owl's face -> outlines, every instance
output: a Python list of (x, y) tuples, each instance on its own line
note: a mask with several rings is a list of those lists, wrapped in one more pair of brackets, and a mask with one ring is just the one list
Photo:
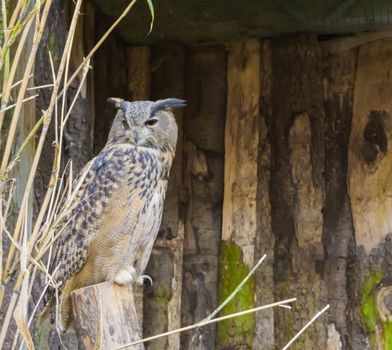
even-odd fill
[(109, 143), (130, 143), (136, 146), (158, 149), (162, 151), (174, 151), (177, 140), (177, 133), (178, 129), (172, 109), (185, 106), (185, 101), (173, 98), (155, 101), (145, 101), (129, 102), (119, 99), (111, 99), (107, 100), (113, 103), (119, 108), (110, 131), (109, 138)]

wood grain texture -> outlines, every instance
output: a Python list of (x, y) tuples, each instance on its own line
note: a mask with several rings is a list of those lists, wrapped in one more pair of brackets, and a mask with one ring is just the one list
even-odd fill
[[(175, 158), (171, 170), (166, 195), (164, 211), (160, 231), (145, 273), (151, 276), (154, 282), (153, 286), (145, 288), (144, 295), (144, 313), (143, 332), (144, 336), (148, 336), (179, 328), (181, 321), (182, 268), (184, 228), (182, 213), (182, 195), (183, 191), (182, 176), (182, 110), (177, 110), (175, 114), (178, 127), (178, 139)], [(156, 100), (171, 97), (184, 98), (184, 45), (177, 43), (171, 42), (158, 44), (151, 48), (151, 99)], [(167, 349), (180, 350), (180, 335), (176, 334), (169, 337), (159, 339), (148, 344), (148, 349)]]
[[(184, 134), (186, 141), (184, 145), (184, 179), (187, 195), (184, 248), (182, 310), (182, 325), (188, 325), (202, 320), (216, 308), (218, 303), (218, 266), (219, 244), (221, 233), (221, 225), (223, 193), (224, 147), (224, 134), (227, 85), (226, 77), (227, 53), (224, 46), (215, 44), (192, 48), (187, 51), (186, 62), (185, 92), (188, 106), (185, 110), (184, 117)], [(182, 333), (181, 338), (181, 349), (214, 349), (216, 340), (216, 324), (204, 328)]]
[[(147, 47), (138, 46), (136, 47), (131, 47), (127, 48), (127, 53), (126, 58), (128, 73), (128, 77), (127, 81), (128, 85), (128, 101), (146, 100), (150, 100), (150, 86), (151, 82), (150, 67), (150, 49)], [(135, 285), (133, 288), (136, 308), (140, 325), (143, 325), (143, 296), (144, 286)]]
[(222, 236), (223, 241), (233, 241), (241, 247), (244, 255), (244, 261), (248, 268), (253, 267), (254, 257), (254, 242), (257, 226), (256, 200), (257, 186), (257, 165), (259, 134), (258, 128), (259, 118), (260, 72), (260, 44), (258, 40), (248, 40), (234, 43), (230, 46), (228, 60), (228, 86), (225, 137), (224, 199), (223, 205)]
[[(107, 282), (95, 285), (76, 290), (71, 294), (74, 317), (75, 327), (77, 333), (79, 348), (87, 350), (94, 349), (109, 349), (135, 340), (140, 339), (141, 330), (139, 323), (133, 296), (132, 286), (119, 286), (111, 282)], [(128, 348), (135, 350), (144, 350), (143, 344)]]
[[(271, 144), (272, 159), (270, 189), (271, 217), (275, 240), (274, 259), (274, 293), (276, 301), (293, 296), (298, 298), (295, 309), (289, 313), (280, 308), (274, 310), (275, 324), (275, 346), (280, 349), (326, 302), (327, 293), (318, 262), (324, 258), (324, 250), (322, 238), (324, 187), (324, 167), (325, 161), (323, 123), (324, 119), (321, 71), (321, 54), (316, 36), (304, 35), (275, 39), (272, 43), (272, 113), (267, 119)], [(326, 330), (323, 319), (304, 334), (292, 345), (292, 349), (324, 349), (326, 342)]]
[(361, 46), (359, 50), (358, 64), (354, 94), (353, 118), (349, 149), (349, 167), (348, 171), (349, 183), (349, 191), (353, 215), (356, 241), (359, 246), (363, 246), (368, 253), (379, 244), (383, 242), (387, 234), (392, 231), (392, 183), (391, 179), (392, 171), (392, 153), (390, 149), (392, 138), (392, 121), (391, 117), (392, 109), (392, 42), (388, 40), (380, 40), (369, 44)]
[[(247, 274), (254, 264), (258, 216), (257, 209), (257, 191), (258, 157), (260, 135), (259, 131), (260, 121), (259, 117), (260, 81), (260, 44), (258, 40), (249, 39), (231, 44), (228, 53), (227, 80), (227, 103), (225, 133), (224, 190), (222, 222), (222, 239), (219, 263), (220, 268), (219, 287), (219, 301), (223, 302)], [(254, 314), (237, 319), (218, 323), (218, 349), (224, 349), (238, 348), (251, 349), (253, 344), (255, 321)], [(252, 308), (254, 304), (254, 276), (242, 289), (237, 297), (226, 306), (223, 312), (225, 314)]]

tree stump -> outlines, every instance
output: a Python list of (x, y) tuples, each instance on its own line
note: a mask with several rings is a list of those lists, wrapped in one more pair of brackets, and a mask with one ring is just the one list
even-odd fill
[[(141, 332), (135, 307), (132, 285), (124, 286), (119, 286), (111, 282), (106, 282), (76, 290), (71, 294), (75, 324), (79, 346), (79, 349), (109, 349), (140, 339)], [(143, 344), (125, 348), (135, 350), (144, 350)]]

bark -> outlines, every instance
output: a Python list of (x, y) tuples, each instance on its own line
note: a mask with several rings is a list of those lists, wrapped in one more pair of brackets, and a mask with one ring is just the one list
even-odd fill
[[(260, 54), (260, 44), (258, 40), (247, 40), (234, 43), (229, 48), (227, 73), (228, 77), (228, 86), (225, 137), (224, 202), (223, 200), (222, 238), (220, 256), (219, 301), (223, 302), (242, 280), (253, 266), (255, 261), (255, 242), (257, 230), (257, 179), (259, 139)], [(252, 349), (255, 320), (254, 315), (248, 315), (241, 318), (225, 321), (218, 324), (218, 349), (228, 349), (239, 347), (243, 349)], [(254, 277), (252, 277), (233, 300), (223, 309), (225, 314), (252, 308), (254, 304), (255, 286)]]
[[(127, 71), (126, 50), (123, 43), (121, 43), (114, 33), (108, 37), (95, 56), (94, 60), (95, 82), (94, 88), (95, 94), (95, 119), (93, 139), (94, 141), (93, 151), (94, 155), (98, 154), (105, 145), (112, 122), (116, 113), (112, 105), (107, 102), (107, 98), (112, 97), (128, 98), (127, 87)], [(97, 41), (102, 36), (112, 22), (101, 15), (98, 11), (96, 14), (96, 28), (95, 37)]]
[[(170, 175), (161, 228), (146, 271), (154, 280), (154, 285), (146, 288), (144, 295), (144, 320), (143, 331), (144, 336), (148, 336), (179, 328), (181, 319), (182, 264), (184, 225), (184, 220), (182, 216), (182, 194), (183, 190), (182, 179), (182, 111), (177, 110), (175, 114), (179, 130), (179, 137), (177, 145), (176, 154)], [(151, 90), (151, 98), (155, 100), (170, 97), (182, 98), (184, 94), (184, 49), (182, 45), (174, 43), (166, 43), (152, 48), (151, 55), (151, 69), (152, 73)], [(179, 334), (148, 343), (147, 349), (179, 349), (180, 343), (180, 336)]]
[[(275, 240), (271, 224), (271, 206), (270, 201), (269, 186), (271, 179), (271, 144), (270, 137), (266, 122), (272, 117), (271, 95), (272, 85), (272, 74), (271, 45), (271, 41), (261, 41), (260, 89), (260, 125), (258, 165), (257, 214), (257, 234), (255, 244), (256, 251), (254, 256), (257, 260), (266, 253), (266, 259), (255, 274), (255, 306), (267, 304), (274, 302), (274, 250)], [(255, 322), (253, 349), (260, 349), (271, 350), (275, 349), (274, 328), (274, 309), (269, 309), (255, 315)]]
[[(71, 294), (73, 311), (78, 339), (79, 349), (91, 350), (99, 348), (103, 349), (107, 349), (123, 345), (141, 338), (141, 332), (140, 328), (134, 300), (132, 286), (129, 285), (124, 287), (108, 282), (91, 286), (76, 290)], [(143, 344), (138, 344), (127, 349), (144, 350)]]
[[(186, 138), (184, 149), (184, 180), (187, 192), (187, 199), (185, 233), (183, 273), (184, 281), (182, 299), (182, 325), (188, 325), (198, 322), (203, 319), (217, 307), (218, 299), (218, 256), (221, 227), (223, 192), (224, 132), (226, 101), (226, 64), (227, 56), (223, 46), (210, 45), (202, 47), (190, 49), (187, 54), (186, 67), (186, 94), (187, 106), (184, 118), (184, 131)], [(202, 329), (183, 333), (181, 337), (181, 349), (214, 349), (216, 339), (216, 325), (212, 325)]]
[(353, 96), (356, 64), (357, 60), (357, 51), (353, 49), (340, 52), (332, 52), (328, 50), (323, 50), (323, 78), (325, 121), (325, 204), (323, 214), (324, 225), (323, 230), (323, 245), (325, 250), (324, 275), (328, 290), (328, 301), (331, 306), (329, 313), (328, 330), (328, 344), (339, 348), (339, 343), (344, 348), (348, 348), (350, 342), (349, 338), (358, 343), (363, 339), (363, 334), (350, 335), (350, 324), (346, 314), (350, 311), (349, 295), (355, 292), (348, 282), (349, 267), (348, 265), (350, 245), (354, 244), (354, 231), (350, 204), (348, 196), (347, 180), (348, 160), (348, 146), (353, 110)]
[[(143, 47), (131, 47), (127, 49), (128, 87), (128, 92), (129, 98), (127, 97), (130, 101), (141, 100), (149, 100), (150, 96), (150, 85), (151, 81), (150, 68), (150, 49), (147, 47)], [(140, 325), (143, 325), (143, 296), (144, 288), (143, 286), (135, 285), (133, 289), (137, 314)]]
[(354, 349), (359, 349), (364, 342), (358, 342), (355, 336), (365, 331), (368, 336), (367, 342), (372, 349), (390, 348), (392, 335), (389, 318), (391, 308), (388, 302), (390, 298), (392, 274), (391, 265), (392, 261), (391, 248), (391, 173), (391, 154), (389, 145), (391, 140), (392, 126), (390, 115), (392, 110), (392, 94), (390, 89), (391, 79), (391, 43), (386, 39), (364, 45), (359, 48), (357, 68), (354, 91), (353, 115), (348, 152), (348, 171), (349, 195), (351, 204), (356, 245), (353, 255), (353, 261), (351, 283), (351, 298), (356, 296), (352, 302), (354, 324), (352, 339)]
[[(275, 238), (274, 273), (274, 292), (276, 301), (291, 297), (299, 298), (292, 312), (279, 308), (275, 310), (275, 345), (280, 348), (320, 309), (326, 304), (326, 287), (322, 279), (320, 262), (324, 257), (324, 249), (322, 243), (323, 218), (322, 213), (324, 191), (323, 184), (324, 156), (322, 88), (321, 81), (320, 50), (315, 36), (298, 36), (273, 40), (272, 48), (272, 113), (268, 120), (272, 146), (272, 159), (270, 192), (272, 215), (272, 226)], [(326, 344), (325, 316), (303, 335), (291, 348), (295, 349), (323, 349)]]

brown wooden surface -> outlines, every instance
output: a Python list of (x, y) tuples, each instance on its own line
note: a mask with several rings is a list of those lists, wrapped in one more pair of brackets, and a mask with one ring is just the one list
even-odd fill
[[(177, 144), (175, 157), (170, 174), (161, 227), (158, 236), (157, 241), (153, 249), (146, 273), (151, 276), (154, 282), (153, 286), (145, 288), (144, 295), (144, 312), (143, 333), (145, 337), (157, 334), (180, 327), (181, 321), (182, 268), (184, 227), (184, 222), (182, 215), (182, 195), (183, 191), (182, 176), (182, 110), (175, 111), (176, 119), (179, 129), (179, 136)], [(183, 98), (184, 94), (184, 46), (178, 43), (162, 43), (151, 48), (151, 99), (154, 100), (172, 97)], [(152, 342), (148, 345), (148, 349), (169, 349), (176, 350), (180, 349), (180, 334), (169, 336)]]
[[(150, 100), (150, 86), (151, 82), (150, 67), (150, 49), (147, 47), (131, 47), (127, 49), (126, 61), (127, 59), (128, 77), (128, 96), (123, 97), (130, 101), (145, 100)], [(133, 287), (137, 314), (141, 326), (143, 323), (143, 296), (144, 286), (136, 285)]]
[[(250, 39), (231, 44), (229, 48), (227, 70), (227, 103), (225, 129), (224, 189), (222, 220), (222, 249), (220, 259), (220, 290), (219, 295), (221, 303), (232, 292), (245, 276), (247, 271), (252, 268), (255, 262), (255, 242), (257, 230), (257, 185), (259, 141), (260, 83), (260, 41)], [(243, 319), (218, 323), (218, 348), (222, 349), (233, 348), (243, 345), (248, 347), (252, 346), (254, 314)], [(252, 308), (254, 304), (254, 276), (249, 283), (251, 290), (241, 290), (238, 296), (229, 307), (234, 304), (243, 310)], [(239, 251), (241, 255), (234, 260), (234, 251)], [(231, 270), (237, 266), (241, 270), (241, 274)], [(236, 311), (230, 308), (230, 312)]]
[[(224, 45), (209, 45), (193, 48), (187, 51), (186, 67), (186, 82), (185, 89), (186, 93), (187, 107), (184, 112), (184, 133), (186, 141), (184, 148), (184, 182), (187, 193), (187, 200), (185, 228), (183, 275), (184, 279), (181, 309), (182, 309), (182, 324), (187, 325), (200, 321), (215, 309), (218, 303), (218, 257), (221, 226), (223, 191), (224, 146), (224, 130), (227, 88), (226, 76), (227, 54)], [(214, 349), (216, 340), (216, 324), (190, 332), (184, 332), (181, 336), (181, 349)]]
[[(140, 339), (141, 329), (139, 323), (131, 285), (125, 286), (120, 286), (110, 282), (106, 282), (76, 290), (71, 294), (74, 317), (75, 327), (77, 333), (79, 348), (87, 350), (94, 349), (108, 349), (128, 343), (135, 340)], [(145, 347), (142, 344), (128, 348), (135, 350), (141, 350)]]

